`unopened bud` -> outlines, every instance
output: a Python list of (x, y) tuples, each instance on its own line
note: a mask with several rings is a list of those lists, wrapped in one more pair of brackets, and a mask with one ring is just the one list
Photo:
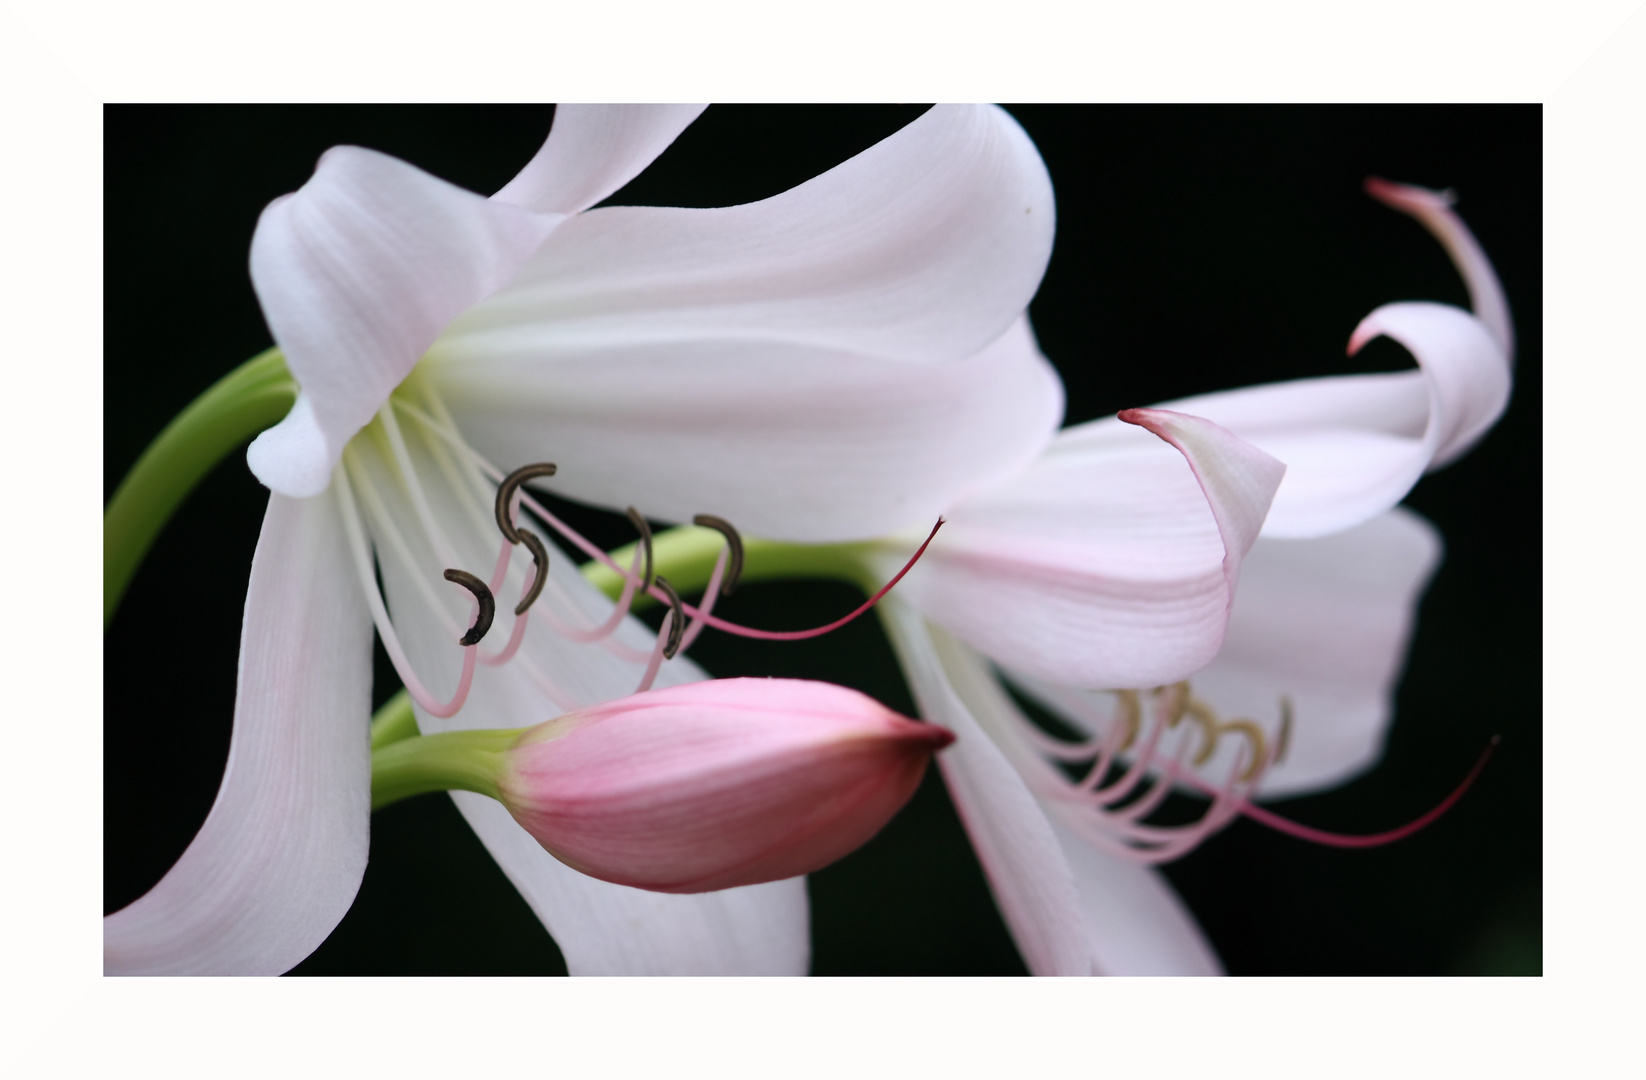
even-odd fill
[(903, 717), (858, 692), (824, 682), (750, 678), (708, 681), (642, 693), (568, 714), (524, 732), (504, 754), (496, 794), (519, 823), (559, 860), (598, 879), (661, 892), (702, 892), (781, 879), (817, 870), (854, 850), (875, 835), (911, 797), (932, 754), (954, 740), (950, 731)]

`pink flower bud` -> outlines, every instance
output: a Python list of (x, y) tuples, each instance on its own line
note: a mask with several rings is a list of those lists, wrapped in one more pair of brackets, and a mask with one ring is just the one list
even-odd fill
[(662, 892), (702, 892), (787, 878), (819, 869), (857, 848), (876, 834), (913, 793), (932, 753), (954, 741), (949, 730), (905, 718), (859, 692), (822, 682), (747, 678), (709, 681), (642, 693), (572, 713), (528, 730), (515, 742), (499, 780), (500, 799), (519, 823), (555, 857), (583, 873), (616, 883)]

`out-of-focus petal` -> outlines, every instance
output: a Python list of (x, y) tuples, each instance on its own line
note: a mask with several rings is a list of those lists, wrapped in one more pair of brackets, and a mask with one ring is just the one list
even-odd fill
[(1317, 537), (1354, 526), (1396, 505), (1426, 471), (1464, 451), (1492, 425), (1505, 407), (1510, 389), (1509, 369), (1501, 350), (1479, 318), (1447, 305), (1414, 302), (1385, 305), (1364, 319), (1352, 337), (1351, 352), (1382, 334), (1403, 344), (1420, 363), (1422, 371), (1298, 380), (1186, 398), (1159, 407), (1206, 417), (1285, 463), (1288, 470), (1262, 528), (1263, 535), (1274, 537)]
[(938, 367), (898, 364), (807, 346), (728, 342), (646, 347), (587, 354), (550, 365), (515, 359), (489, 363), (447, 363), (431, 366), (430, 377), (474, 446), (493, 460), (511, 464), (544, 460), (558, 463), (555, 492), (613, 508), (635, 505), (657, 520), (688, 521), (697, 513), (717, 513), (751, 534), (786, 540), (821, 542), (861, 539), (917, 524), (924, 530), (946, 507), (980, 484), (1012, 474), (1042, 450), (1062, 417), (1062, 385), (1037, 348), (1025, 317), (999, 339), (974, 357)]
[[(1282, 696), (1290, 699), (1294, 720), (1287, 756), (1264, 775), (1259, 794), (1275, 798), (1336, 786), (1377, 762), (1392, 713), (1392, 697), (1414, 622), (1417, 603), (1441, 556), (1438, 532), (1422, 518), (1399, 507), (1342, 534), (1307, 540), (1260, 539), (1248, 554), (1224, 646), (1214, 661), (1191, 678), (1195, 695), (1224, 719), (1250, 718), (1273, 737), (1277, 736)], [(1088, 735), (1104, 731), (1114, 710), (1108, 697), (1009, 672), (1013, 683)], [(1227, 740), (1200, 771), (1214, 785), (1231, 771), (1239, 743)]]
[[(956, 506), (928, 552), (898, 587), (899, 596), (976, 648), (1000, 662), (1053, 681), (1082, 686), (1131, 687), (1159, 685), (1181, 678), (1208, 662), (1221, 644), (1239, 559), (1251, 542), (1282, 472), (1281, 465), (1211, 423), (1153, 411), (1144, 418), (1175, 442), (1170, 446), (1122, 424), (1086, 425), (1059, 433), (1046, 453), (1025, 470)], [(911, 544), (884, 544), (876, 568), (887, 576), (901, 564)]]
[(1212, 976), (1224, 974), (1221, 962), (1181, 899), (1158, 870), (1112, 857), (1096, 851), (1058, 821), (1059, 807), (1053, 802), (1042, 803), (1073, 874), (1092, 947), (1094, 974), (1110, 976)]
[(303, 392), (301, 407), (251, 445), (247, 457), (254, 474), (274, 491), (300, 498), (323, 491), (348, 439), (368, 421), (454, 316), (505, 284), (563, 218), (537, 214), (467, 192), (386, 155), (354, 147), (336, 147), (322, 156), (313, 177), (297, 192), (272, 202), (259, 220), (251, 248), (251, 276), (267, 322)]
[(1473, 234), (1451, 208), (1457, 200), (1452, 191), (1438, 191), (1369, 177), (1365, 184), (1367, 192), (1382, 202), (1413, 217), (1433, 234), (1444, 247), (1467, 285), (1474, 313), (1481, 319), (1503, 351), (1506, 362), (1512, 365), (1515, 351), (1515, 336), (1506, 298), (1493, 266)]
[(855, 158), (783, 194), (755, 203), (719, 209), (607, 207), (569, 219), (509, 288), (463, 316), (441, 342), (440, 357), (553, 357), (661, 343), (746, 341), (787, 343), (906, 361), (956, 360), (975, 353), (1000, 336), (1034, 296), (1049, 257), (1055, 225), (1051, 180), (1032, 142), (1009, 115), (993, 106), (937, 107)]
[[(483, 796), (453, 791), (452, 798), (505, 873), (553, 936), (573, 974), (805, 974), (810, 959), (808, 904), (803, 878), (710, 893), (687, 895), (660, 894), (608, 883), (574, 871), (547, 853), (498, 803)], [(540, 723), (572, 708), (633, 693), (644, 665), (621, 659), (599, 646), (560, 638), (545, 624), (548, 613), (587, 626), (603, 622), (612, 604), (584, 580), (568, 557), (550, 542), (550, 580), (535, 607), (518, 656), (504, 666), (478, 668), (467, 704), (453, 718), (441, 720), (416, 709), (419, 728), (426, 733), (475, 728), (514, 728)], [(498, 535), (488, 502), (448, 482), (438, 459), (439, 447), (417, 438), (407, 424), (409, 451), (435, 519), (448, 524), (452, 561), (445, 563), (418, 528), (416, 515), (406, 499), (384, 497), (416, 566), (410, 566), (384, 541), (378, 546), (386, 597), (406, 649), (431, 692), (444, 701), (455, 686), (462, 656), (454, 633), (434, 615), (415, 577), (420, 571), (453, 626), (466, 626), (470, 609), (463, 593), (439, 579), (442, 565), (458, 565), (485, 576), (497, 557)], [(498, 599), (498, 619), (481, 649), (496, 650), (508, 637), (528, 558), (520, 556)], [(350, 455), (373, 473), (379, 491), (396, 492), (395, 470), (366, 439)], [(679, 657), (662, 665), (655, 684), (663, 688), (708, 677), (687, 658)], [(621, 646), (649, 652), (654, 639), (642, 623), (629, 617), (613, 635)], [(448, 461), (454, 476), (464, 470)]]
[(272, 495), (252, 565), (243, 626), (236, 706), (228, 762), (218, 795), (203, 826), (175, 866), (144, 897), (104, 919), (104, 963), (106, 975), (275, 975), (296, 965), (324, 941), (352, 904), (366, 866), (369, 835), (371, 627), (347, 553), (336, 504), (330, 498), (299, 501)]
[(1078, 897), (1064, 854), (1034, 796), (982, 727), (963, 685), (951, 681), (956, 674), (966, 677), (966, 668), (950, 671), (939, 653), (940, 632), (927, 625), (918, 612), (890, 595), (878, 607), (924, 717), (953, 731), (958, 741), (937, 757), (956, 809), (970, 837), (1000, 911), (1032, 975), (1090, 975), (1092, 967), (1091, 953)]
[(544, 145), (519, 174), (492, 197), (497, 200), (517, 204), (534, 211), (571, 214), (588, 208), (615, 192), (642, 171), (678, 137), (707, 107), (703, 105), (595, 105), (561, 104), (556, 107), (552, 128)]

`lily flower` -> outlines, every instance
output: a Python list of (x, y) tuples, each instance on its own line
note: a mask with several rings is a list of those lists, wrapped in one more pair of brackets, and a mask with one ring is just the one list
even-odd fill
[[(104, 921), (107, 973), (280, 973), (314, 950), (351, 905), (368, 851), (370, 651), (374, 626), (412, 695), (423, 732), (522, 726), (650, 686), (668, 687), (705, 678), (688, 660), (660, 661), (703, 627), (672, 623), (666, 646), (588, 585), (551, 542), (531, 556), (513, 494), (557, 529), (554, 516), (518, 488), (496, 497), (505, 475), (525, 463), (556, 462), (555, 490), (574, 499), (673, 521), (709, 513), (765, 535), (815, 543), (871, 536), (928, 514), (1032, 459), (1056, 426), (1061, 389), (1020, 318), (1047, 264), (1054, 224), (1051, 185), (1032, 142), (1001, 109), (941, 106), (839, 167), (770, 200), (725, 209), (591, 208), (636, 175), (698, 115), (698, 107), (561, 107), (543, 149), (490, 200), (367, 149), (333, 148), (304, 188), (269, 205), (252, 240), (251, 277), (271, 330), (302, 393), (288, 417), (254, 441), (247, 462), (273, 493), (250, 573), (230, 758), (216, 804), (187, 852), (150, 892)], [(572, 973), (803, 973), (808, 954), (804, 881), (794, 879), (699, 895), (666, 896), (587, 878), (552, 858), (496, 801), (454, 791), (458, 806), (560, 945)], [(472, 640), (485, 591), (499, 608), (492, 640)]]
[[(1419, 362), (1418, 371), (1302, 380), (1186, 399), (1061, 431), (1043, 456), (1020, 473), (959, 502), (926, 557), (880, 610), (925, 718), (954, 730), (959, 741), (939, 764), (1009, 929), (1034, 974), (1216, 973), (1218, 961), (1182, 904), (1149, 865), (1182, 856), (1265, 795), (1293, 794), (1341, 782), (1376, 760), (1418, 597), (1438, 561), (1439, 537), (1420, 517), (1393, 508), (1423, 473), (1464, 453), (1501, 415), (1510, 390), (1512, 329), (1494, 272), (1444, 194), (1374, 181), (1371, 194), (1416, 217), (1443, 241), (1469, 285), (1476, 312), (1430, 303), (1389, 304), (1368, 315), (1350, 338), (1350, 353), (1381, 333), (1403, 344)], [(1170, 827), (1150, 824), (1149, 814), (1173, 790), (1183, 787), (1213, 796), (1197, 822)], [(1058, 739), (1030, 719), (1001, 685), (996, 669), (1082, 736)], [(1168, 448), (1141, 444), (1128, 424), (1148, 426), (1183, 454), (1174, 469)], [(907, 538), (880, 544), (876, 579), (907, 545)], [(1284, 479), (1263, 462), (1284, 461)], [(1253, 576), (1238, 595), (1236, 574)]]

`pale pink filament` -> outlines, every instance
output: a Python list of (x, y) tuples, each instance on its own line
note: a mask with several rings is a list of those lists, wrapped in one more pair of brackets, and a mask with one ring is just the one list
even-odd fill
[[(479, 658), (481, 662), (490, 666), (498, 666), (506, 663), (514, 657), (521, 644), (530, 614), (529, 610), (516, 616), (509, 639), (504, 648), (494, 654), (481, 654)], [(501, 548), (489, 585), (494, 597), (498, 595), (505, 581), (512, 553), (513, 545), (505, 538), (501, 543)], [(535, 580), (537, 569), (534, 565), (528, 573), (520, 595), (525, 595), (530, 591)]]
[(663, 652), (672, 629), (676, 613), (672, 607), (664, 616), (647, 667), (634, 693), (645, 692), (651, 688), (663, 662)]

